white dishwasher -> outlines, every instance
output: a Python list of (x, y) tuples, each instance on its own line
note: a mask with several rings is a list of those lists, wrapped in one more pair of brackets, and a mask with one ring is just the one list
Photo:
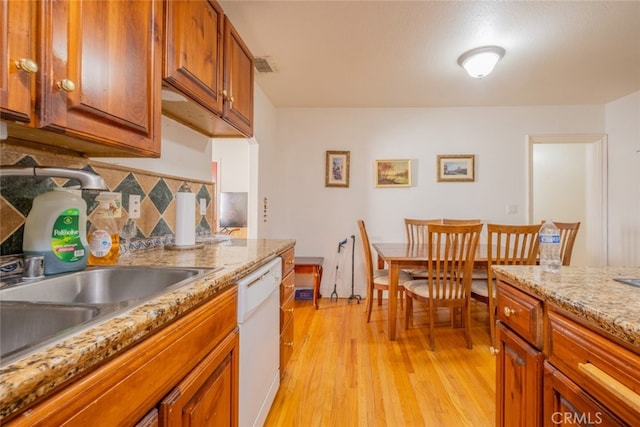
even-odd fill
[(280, 384), (279, 359), (279, 329), (280, 303), (279, 288), (282, 277), (282, 258), (276, 258), (238, 281), (238, 323), (240, 332), (239, 401), (239, 427), (263, 426)]

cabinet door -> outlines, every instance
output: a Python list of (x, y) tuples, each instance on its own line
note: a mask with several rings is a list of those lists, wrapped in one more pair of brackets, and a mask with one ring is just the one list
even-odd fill
[(160, 150), (161, 30), (161, 3), (157, 1), (49, 1), (43, 2), (41, 63), (48, 64), (39, 81), (41, 101), (38, 126), (142, 155), (157, 156)]
[(544, 426), (568, 425), (572, 426), (579, 425), (616, 426), (622, 426), (627, 425), (606, 408), (595, 400), (579, 386), (555, 368), (548, 362), (544, 362)]
[(236, 329), (197, 366), (192, 371), (160, 404), (160, 426), (199, 426), (224, 427), (237, 426), (238, 420), (239, 335)]
[(169, 84), (190, 97), (208, 109), (220, 115), (222, 114), (223, 56), (223, 30), (224, 16), (222, 8), (214, 1), (172, 1), (165, 1), (165, 38), (163, 78)]
[(30, 1), (1, 1), (0, 6), (0, 45), (2, 52), (0, 59), (0, 118), (8, 120), (31, 123), (32, 117), (35, 86), (35, 74), (38, 69), (35, 52), (35, 3)]
[(542, 426), (542, 384), (544, 355), (505, 326), (502, 322), (497, 321), (497, 343), (498, 347), (497, 360), (496, 411), (496, 426)]
[(254, 95), (253, 84), (254, 75), (253, 56), (227, 17), (225, 15), (224, 22), (224, 93), (223, 118), (226, 120), (248, 137), (253, 136), (253, 99)]

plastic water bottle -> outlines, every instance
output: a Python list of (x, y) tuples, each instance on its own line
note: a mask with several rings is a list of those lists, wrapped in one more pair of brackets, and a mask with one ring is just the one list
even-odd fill
[(539, 233), (540, 264), (546, 272), (556, 273), (560, 271), (562, 262), (560, 257), (561, 247), (560, 235), (559, 230), (551, 220), (546, 220), (542, 226)]

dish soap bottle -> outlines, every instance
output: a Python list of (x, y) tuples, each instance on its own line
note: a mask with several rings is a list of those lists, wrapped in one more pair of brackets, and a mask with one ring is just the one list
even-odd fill
[(24, 228), (23, 245), (23, 252), (25, 256), (44, 256), (44, 274), (49, 275), (85, 269), (87, 262), (89, 245), (86, 239), (86, 220), (87, 208), (86, 203), (80, 196), (80, 191), (68, 188), (54, 188), (53, 190), (39, 195), (33, 200), (32, 208), (27, 217)]
[(95, 199), (100, 202), (88, 233), (89, 252), (88, 265), (111, 265), (117, 262), (119, 251), (119, 232), (114, 218), (113, 211), (116, 208), (115, 203), (116, 193), (101, 192)]

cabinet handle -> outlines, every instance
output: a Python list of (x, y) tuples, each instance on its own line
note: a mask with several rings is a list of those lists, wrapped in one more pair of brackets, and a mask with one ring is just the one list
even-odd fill
[(500, 351), (499, 349), (492, 346), (489, 349), (490, 353), (492, 356), (496, 356), (498, 355)]
[(293, 347), (293, 342), (287, 342), (283, 344), (286, 346)]
[(515, 309), (510, 308), (505, 306), (503, 310), (503, 312), (506, 317), (510, 317), (511, 315), (515, 315), (516, 313)]
[(634, 391), (618, 381), (594, 365), (588, 362), (578, 364), (578, 369), (584, 374), (597, 384), (632, 408), (635, 412), (640, 412), (640, 395), (634, 392)]
[(39, 68), (37, 63), (33, 60), (29, 58), (22, 58), (19, 60), (15, 61), (15, 66), (19, 69), (29, 74), (35, 74), (38, 70)]
[(294, 308), (290, 308), (285, 310), (287, 312), (288, 312), (292, 313), (294, 310)]
[(223, 97), (223, 100), (225, 100), (231, 103), (235, 102), (234, 101), (234, 99), (232, 95), (231, 97), (226, 89), (223, 89), (221, 93)]
[(68, 79), (61, 79), (63, 80), (57, 82), (57, 87), (61, 90), (62, 90), (66, 92), (71, 92), (75, 91), (76, 87), (75, 83), (72, 80)]
[(290, 284), (292, 285), (285, 285), (285, 288), (289, 288), (288, 289), (296, 287), (295, 286), (295, 284)]
[(291, 265), (295, 263), (295, 260), (293, 259), (289, 259), (288, 261), (287, 259), (287, 264)]

